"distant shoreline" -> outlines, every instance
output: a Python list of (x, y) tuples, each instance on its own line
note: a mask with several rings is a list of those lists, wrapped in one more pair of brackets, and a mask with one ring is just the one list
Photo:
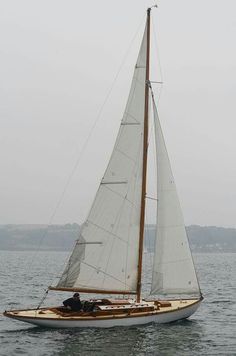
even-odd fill
[[(0, 252), (23, 252), (21, 253), (30, 252), (38, 252), (36, 253), (44, 252), (48, 252), (63, 253), (67, 253), (71, 251), (69, 250), (55, 250), (49, 249), (41, 250), (43, 249), (37, 250), (33, 249), (21, 250), (14, 250), (0, 249)], [(194, 251), (192, 250), (193, 255), (202, 254), (215, 254), (213, 255), (222, 254), (236, 254), (236, 251), (213, 251), (215, 250), (209, 251)]]
[[(0, 250), (5, 251), (56, 251), (60, 252), (72, 250), (75, 241), (78, 237), (80, 226), (75, 223), (74, 224), (56, 225), (52, 225), (48, 227), (45, 225), (33, 224), (23, 225), (25, 224), (13, 225), (0, 225)], [(185, 228), (188, 234), (190, 246), (193, 252), (208, 253), (236, 253), (236, 229), (210, 226), (204, 226), (192, 225)], [(155, 225), (147, 225), (145, 228), (145, 249), (149, 251), (153, 251), (155, 242)]]

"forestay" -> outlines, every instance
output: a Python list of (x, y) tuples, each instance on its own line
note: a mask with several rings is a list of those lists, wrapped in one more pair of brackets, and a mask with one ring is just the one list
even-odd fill
[(56, 288), (84, 288), (103, 291), (110, 290), (130, 292), (136, 292), (137, 282), (137, 272), (139, 243), (140, 215), (142, 174), (143, 136), (145, 79), (147, 36), (145, 31), (135, 69), (127, 104), (125, 110), (115, 145), (107, 168), (98, 190), (87, 220), (83, 225), (78, 240), (63, 274)]
[(166, 148), (162, 131), (155, 103), (153, 99), (153, 104), (157, 161), (157, 220), (156, 239), (152, 281), (151, 294), (166, 295), (171, 294), (200, 295), (198, 282), (189, 246), (181, 209), (173, 176), (168, 155)]

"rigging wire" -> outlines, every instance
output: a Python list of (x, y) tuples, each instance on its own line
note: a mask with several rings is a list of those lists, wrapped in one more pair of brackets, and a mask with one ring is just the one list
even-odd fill
[[(35, 252), (32, 257), (32, 260), (29, 265), (28, 272), (31, 268), (37, 254), (44, 240), (48, 233), (48, 231), (59, 208), (65, 196), (66, 192), (75, 173), (80, 163), (84, 153), (87, 147), (91, 137), (102, 115), (104, 108), (108, 101), (110, 97), (119, 76), (122, 70), (135, 40), (138, 34), (143, 23), (144, 15), (141, 20), (135, 33), (132, 38), (123, 58), (116, 74), (108, 91), (95, 119), (93, 124), (83, 145), (80, 151), (73, 168), (67, 179), (61, 194), (59, 198), (51, 215), (47, 225), (46, 224), (46, 229), (39, 241), (38, 246)], [(70, 256), (68, 256), (63, 266), (64, 268)]]
[[(159, 89), (158, 93), (156, 97), (156, 102), (159, 103), (160, 101), (161, 96), (164, 82), (163, 77), (163, 72), (161, 66), (161, 62), (160, 58), (158, 45), (157, 36), (155, 29), (154, 22), (154, 16), (153, 18), (153, 22), (151, 23), (152, 27), (153, 37), (154, 39), (155, 49), (154, 53), (156, 53), (159, 71), (160, 76), (160, 80), (156, 81), (149, 80), (149, 86), (153, 100), (154, 98), (154, 94), (152, 84), (158, 84)], [(149, 137), (152, 137), (153, 135), (154, 121), (153, 119), (152, 122), (151, 127), (149, 133)]]
[[(131, 42), (131, 44), (128, 51), (127, 50), (126, 55), (123, 61), (121, 66), (120, 67), (119, 71), (116, 76), (115, 80), (116, 80), (121, 69), (123, 65), (123, 63), (124, 63), (128, 53), (132, 44)], [(139, 30), (137, 31), (136, 32), (136, 33), (132, 41), (133, 42), (136, 37)], [(111, 91), (114, 85), (114, 82), (111, 89), (110, 92)], [(108, 97), (106, 98), (104, 103), (105, 103)], [(110, 93), (109, 91), (108, 95), (109, 97)], [(96, 271), (96, 269), (94, 266), (94, 270)], [(99, 114), (100, 116), (100, 111)], [(139, 27), (140, 29), (140, 26)], [(108, 261), (109, 263), (109, 260)]]
[[(84, 152), (86, 148), (102, 114), (104, 108), (110, 96), (121, 71), (135, 39), (136, 38), (140, 28), (143, 21), (143, 17), (142, 20), (135, 34), (132, 39), (130, 44), (120, 65), (118, 71), (115, 76), (111, 86), (103, 102), (90, 131), (83, 145), (78, 157), (72, 170), (70, 174), (67, 179), (66, 183), (57, 203), (51, 215), (45, 231), (38, 243), (38, 248), (32, 258), (32, 261), (29, 267), (29, 269), (30, 269), (34, 260), (43, 241), (48, 233), (48, 231), (58, 210), (63, 200), (66, 193), (68, 187), (78, 167)], [(155, 43), (157, 49), (157, 40)], [(156, 36), (155, 34), (155, 38), (156, 40)], [(162, 75), (161, 73), (161, 77), (162, 79)], [(48, 290), (46, 293), (47, 294)]]
[(46, 289), (44, 294), (39, 303), (36, 309), (39, 309), (42, 305), (48, 294), (49, 290), (50, 289)]
[(157, 99), (157, 103), (159, 103), (161, 96), (163, 88), (164, 81), (163, 78), (163, 73), (161, 65), (160, 53), (158, 45), (157, 36), (155, 28), (156, 27), (154, 17), (151, 19), (153, 19), (152, 24), (151, 22), (153, 37), (154, 41), (153, 41), (155, 49), (154, 51), (153, 49), (153, 53), (155, 53), (157, 62), (158, 63), (157, 68), (159, 69), (159, 73), (157, 75), (158, 78), (160, 75), (160, 80), (155, 80), (157, 81), (151, 80), (148, 82), (151, 84), (157, 84), (158, 90), (156, 97)]
[(157, 58), (158, 64), (159, 64), (158, 66), (160, 74), (160, 84), (163, 84), (164, 81), (163, 76), (163, 72), (161, 64), (160, 53), (159, 47), (158, 45), (157, 36), (155, 28), (156, 26), (155, 22), (155, 18), (153, 17), (152, 27), (154, 42), (155, 47), (155, 51)]
[[(48, 229), (52, 224), (54, 218), (64, 198), (68, 187), (78, 167), (85, 150), (92, 135), (95, 129), (102, 114), (104, 108), (109, 99), (120, 73), (124, 65), (128, 55), (135, 40), (143, 22), (144, 16), (140, 22), (137, 30), (132, 38), (127, 50), (126, 50), (125, 54), (111, 85), (103, 102), (99, 110), (94, 122), (84, 143), (78, 157), (72, 170), (68, 177), (61, 194), (57, 202), (48, 222), (46, 225), (46, 229), (39, 241), (38, 246), (30, 264), (28, 270), (32, 267), (32, 264), (38, 252), (41, 245), (48, 233)], [(154, 35), (156, 47), (157, 48), (157, 44), (155, 30)], [(162, 80), (162, 73), (161, 78)], [(154, 31), (154, 26), (153, 29)]]

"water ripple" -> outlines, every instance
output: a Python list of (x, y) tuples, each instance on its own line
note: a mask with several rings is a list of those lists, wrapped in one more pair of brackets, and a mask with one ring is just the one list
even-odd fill
[[(191, 319), (170, 324), (150, 324), (145, 326), (124, 328), (118, 327), (111, 329), (46, 329), (35, 327), (5, 318), (0, 315), (0, 355), (68, 356), (79, 355), (87, 356), (94, 355), (99, 356), (114, 355), (130, 356), (155, 355), (165, 356), (174, 355), (180, 356), (215, 355), (236, 355), (235, 331), (236, 319), (235, 292), (236, 279), (235, 275), (236, 267), (236, 254), (196, 254), (195, 258), (203, 292), (205, 299), (198, 311)], [(39, 253), (28, 275), (22, 272), (27, 270), (31, 256), (30, 252), (5, 252), (0, 252), (2, 264), (0, 296), (1, 300), (2, 310), (21, 307), (35, 307), (42, 297), (43, 291), (47, 285), (51, 284), (52, 277), (59, 268), (61, 262), (67, 254), (50, 252)], [(59, 304), (69, 294), (49, 293), (48, 304)], [(150, 275), (150, 271), (146, 270), (146, 276)]]

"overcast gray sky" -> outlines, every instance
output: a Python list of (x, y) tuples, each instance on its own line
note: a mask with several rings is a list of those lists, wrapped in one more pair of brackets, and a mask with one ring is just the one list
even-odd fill
[[(29, 0), (1, 0), (0, 6), (0, 224), (15, 223), (47, 223), (57, 204), (87, 137), (131, 43), (130, 50), (108, 102), (66, 192), (65, 196), (52, 223), (82, 222), (86, 215), (104, 170), (115, 139), (127, 95), (144, 25), (146, 8), (153, 2), (145, 0), (114, 1), (48, 0), (35, 1)], [(155, 45), (152, 61), (159, 68), (152, 71), (152, 80), (164, 80), (158, 107), (186, 224), (216, 225), (236, 227), (236, 105), (236, 0), (230, 0), (159, 0), (159, 9), (152, 12), (161, 65), (157, 59)]]

